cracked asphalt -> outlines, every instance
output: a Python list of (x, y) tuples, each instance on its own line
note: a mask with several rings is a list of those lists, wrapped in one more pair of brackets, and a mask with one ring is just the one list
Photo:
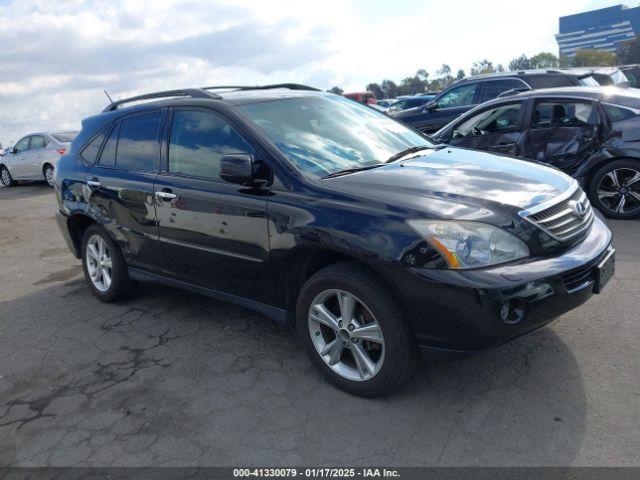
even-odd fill
[(56, 206), (52, 190), (40, 183), (0, 189), (0, 466), (108, 466), (385, 465), (394, 466), (457, 465), (534, 466), (544, 465), (611, 466), (640, 466), (640, 251), (640, 221), (612, 222), (617, 250), (617, 273), (603, 294), (542, 329), (495, 350), (463, 360), (424, 364), (405, 388), (388, 399), (368, 400), (352, 397), (333, 388), (312, 368), (293, 334), (263, 316), (243, 308), (166, 287), (145, 285), (133, 301), (112, 305), (101, 304), (91, 294), (82, 277), (80, 262), (69, 253), (53, 219)]

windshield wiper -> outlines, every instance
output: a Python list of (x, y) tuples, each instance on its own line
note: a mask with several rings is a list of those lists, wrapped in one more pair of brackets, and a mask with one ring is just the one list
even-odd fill
[(412, 153), (415, 153), (419, 151), (430, 149), (439, 149), (444, 147), (440, 145), (424, 145), (422, 146), (415, 146), (407, 148), (395, 154), (388, 159), (387, 159), (385, 163), (390, 163), (398, 160)]
[(384, 165), (384, 163), (375, 163), (377, 164), (372, 164), (358, 167), (354, 167), (341, 170), (332, 173), (322, 177), (324, 179), (336, 177), (349, 174), (358, 172), (375, 168), (379, 167)]

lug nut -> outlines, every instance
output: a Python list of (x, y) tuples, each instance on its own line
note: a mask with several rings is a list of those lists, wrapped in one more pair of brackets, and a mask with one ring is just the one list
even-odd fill
[(348, 331), (353, 331), (355, 327), (353, 326), (355, 325), (349, 325), (348, 329), (350, 330)]

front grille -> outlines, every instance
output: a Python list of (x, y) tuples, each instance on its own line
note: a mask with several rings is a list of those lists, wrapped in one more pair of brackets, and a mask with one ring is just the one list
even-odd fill
[(578, 241), (586, 236), (593, 222), (594, 217), (594, 213), (590, 203), (587, 198), (585, 193), (576, 185), (574, 192), (568, 197), (551, 206), (538, 211), (534, 209), (520, 213), (521, 215), (553, 238), (562, 242), (571, 241)]
[(595, 272), (594, 268), (595, 264), (590, 264), (566, 274), (562, 277), (563, 282), (566, 289), (569, 293), (576, 291), (583, 288), (588, 285), (592, 284), (595, 280)]

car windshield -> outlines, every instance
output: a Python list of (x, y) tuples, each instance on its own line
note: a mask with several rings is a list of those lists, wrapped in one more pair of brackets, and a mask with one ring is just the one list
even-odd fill
[(435, 145), (422, 135), (375, 110), (339, 96), (323, 95), (254, 103), (241, 106), (239, 110), (255, 123), (281, 150), (295, 166), (305, 174), (321, 177), (340, 171), (383, 163), (394, 155), (410, 147)]
[(77, 134), (77, 132), (66, 132), (62, 133), (56, 133), (51, 135), (58, 141), (62, 143), (69, 143), (73, 141)]

